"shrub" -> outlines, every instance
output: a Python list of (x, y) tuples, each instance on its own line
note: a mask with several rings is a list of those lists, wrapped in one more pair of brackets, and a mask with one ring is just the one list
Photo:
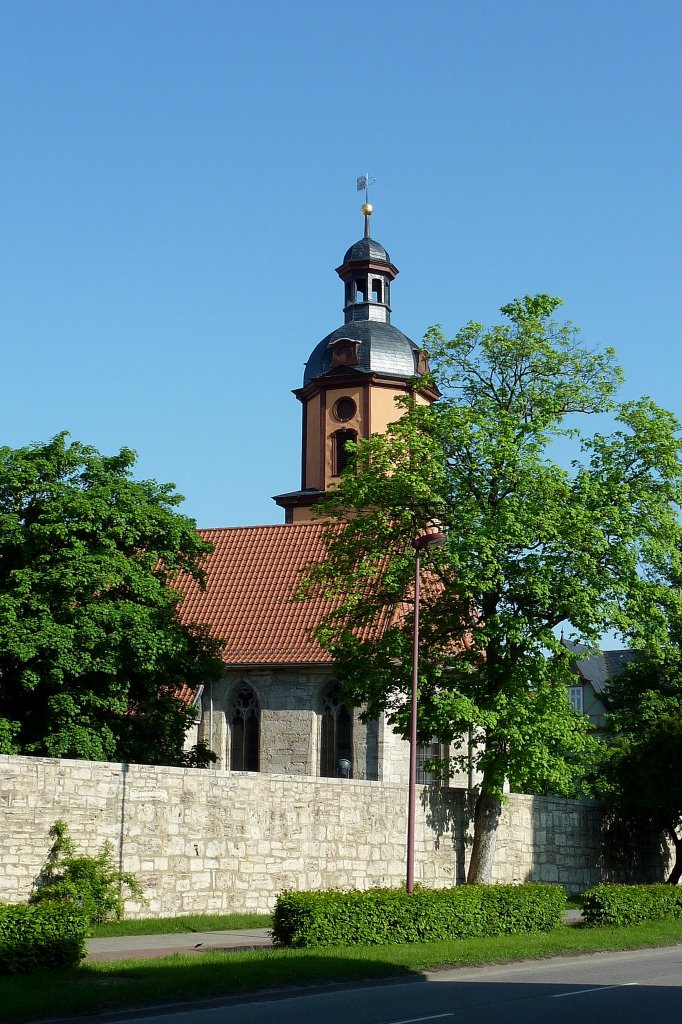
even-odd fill
[(97, 856), (76, 856), (66, 823), (57, 820), (49, 833), (55, 839), (46, 864), (38, 880), (36, 891), (30, 899), (30, 904), (39, 904), (44, 901), (75, 904), (79, 907), (90, 924), (99, 924), (112, 919), (120, 920), (123, 915), (124, 904), (123, 887), (127, 888), (130, 897), (141, 903), (146, 903), (141, 887), (133, 875), (118, 870), (113, 859), (113, 849), (109, 841), (105, 843)]
[(410, 895), (403, 889), (376, 889), (344, 892), (336, 890), (309, 892), (284, 891), (278, 898), (274, 913), (273, 937), (276, 944), (290, 947), (387, 944), (549, 931), (562, 923), (567, 897), (562, 887), (538, 884), (520, 886), (500, 885), (495, 886), (475, 885), (443, 889), (417, 889)]
[(198, 742), (192, 746), (189, 750), (183, 753), (181, 762), (184, 767), (207, 769), (209, 765), (217, 763), (217, 756), (204, 742)]
[(59, 904), (44, 902), (37, 906), (23, 904), (14, 906), (0, 905), (0, 974), (12, 974), (37, 970), (70, 968), (77, 966), (85, 954), (85, 941), (87, 933), (87, 922), (83, 913), (71, 904)]
[(666, 918), (682, 918), (682, 888), (665, 884), (639, 885), (600, 884), (586, 891), (583, 897), (583, 921), (590, 926), (632, 925), (650, 920)]

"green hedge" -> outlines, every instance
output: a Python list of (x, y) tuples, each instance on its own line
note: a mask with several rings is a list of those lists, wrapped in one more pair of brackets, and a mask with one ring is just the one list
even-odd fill
[(388, 944), (548, 931), (562, 924), (567, 897), (561, 887), (541, 884), (518, 885), (465, 885), (444, 889), (417, 889), (409, 896), (404, 889), (378, 889), (345, 892), (334, 890), (311, 892), (284, 891), (278, 898), (274, 913), (273, 937), (276, 944), (289, 947)]
[(583, 897), (583, 921), (590, 926), (632, 925), (650, 920), (666, 918), (682, 918), (682, 888), (666, 884), (640, 885), (600, 884), (586, 891)]
[(87, 934), (86, 917), (72, 904), (51, 904), (46, 902), (36, 906), (21, 905), (0, 905), (0, 974), (12, 974), (37, 970), (76, 967), (85, 954), (85, 941)]

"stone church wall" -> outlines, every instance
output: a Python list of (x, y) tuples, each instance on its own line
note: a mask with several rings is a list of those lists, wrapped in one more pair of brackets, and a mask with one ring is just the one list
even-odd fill
[[(320, 758), (320, 725), (324, 694), (334, 682), (330, 669), (301, 668), (291, 669), (279, 668), (235, 670), (218, 682), (206, 686), (201, 704), (201, 718), (196, 736), (217, 753), (219, 769), (230, 764), (230, 732), (228, 724), (234, 694), (242, 684), (248, 685), (256, 696), (260, 710), (260, 764), (262, 772), (292, 775), (317, 775)], [(362, 723), (358, 710), (353, 710), (353, 778), (378, 780), (382, 776), (379, 746), (379, 722)]]
[[(87, 762), (1, 755), (0, 760), (0, 903), (26, 900), (50, 846), (48, 831), (57, 818), (67, 822), (79, 852), (95, 854), (108, 839), (118, 864), (138, 877), (150, 902), (146, 909), (130, 906), (128, 916), (169, 916), (192, 912), (252, 910), (267, 911), (283, 888), (399, 886), (405, 873), (406, 787), (377, 782)], [(576, 891), (601, 878), (600, 814), (597, 806), (558, 799), (511, 795), (505, 808), (495, 867), (496, 882), (557, 881)], [(419, 787), (416, 834), (416, 880), (429, 887), (463, 882), (470, 838), (465, 789)]]
[[(222, 679), (205, 687), (199, 709), (199, 720), (188, 741), (189, 747), (199, 739), (218, 755), (217, 769), (230, 766), (230, 729), (228, 724), (235, 693), (246, 683), (256, 696), (260, 711), (260, 768), (263, 773), (310, 776), (319, 776), (323, 696), (335, 682), (330, 668), (300, 667), (294, 668), (244, 668), (232, 671)], [(390, 726), (383, 714), (378, 720), (362, 721), (360, 709), (352, 709), (352, 776), (354, 780), (368, 780), (407, 786), (409, 767), (409, 746)], [(452, 780), (452, 787), (467, 786), (467, 773), (457, 773)]]

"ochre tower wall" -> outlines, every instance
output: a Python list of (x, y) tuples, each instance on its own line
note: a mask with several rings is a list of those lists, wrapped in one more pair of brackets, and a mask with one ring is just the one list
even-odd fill
[[(340, 429), (352, 429), (361, 437), (368, 438), (372, 435), (384, 433), (389, 425), (394, 422), (403, 414), (396, 400), (406, 395), (406, 389), (365, 384), (328, 390), (308, 400), (306, 411), (305, 486), (326, 490), (338, 484), (338, 476), (334, 472), (333, 435)], [(356, 413), (352, 418), (342, 421), (336, 418), (333, 411), (336, 404), (341, 398), (350, 398), (356, 403)], [(428, 400), (420, 395), (416, 395), (417, 404), (427, 404)]]
[(294, 524), (309, 522), (320, 522), (320, 515), (315, 511), (315, 505), (293, 508), (291, 522)]
[[(336, 486), (340, 477), (334, 473), (334, 435), (336, 431), (346, 429), (355, 431), (359, 437), (368, 436), (369, 413), (368, 390), (366, 386), (347, 387), (326, 390), (323, 404), (322, 431), (324, 435), (325, 456), (324, 467), (324, 481), (321, 489), (330, 489)], [(336, 403), (343, 398), (351, 398), (356, 404), (356, 413), (352, 418), (344, 421), (339, 420), (334, 414)]]
[(303, 486), (307, 488), (313, 488), (324, 489), (320, 482), (323, 478), (324, 448), (321, 438), (320, 426), (322, 395), (318, 393), (310, 398), (306, 404), (303, 461)]
[[(405, 389), (394, 389), (382, 387), (372, 388), (371, 409), (371, 434), (384, 433), (389, 425), (399, 419), (404, 412), (396, 403), (397, 398), (403, 396), (407, 393)], [(414, 396), (416, 403), (420, 405), (430, 404), (429, 399), (418, 393)]]

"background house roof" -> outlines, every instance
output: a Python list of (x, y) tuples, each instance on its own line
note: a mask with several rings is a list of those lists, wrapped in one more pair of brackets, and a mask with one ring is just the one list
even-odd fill
[(224, 644), (224, 661), (229, 665), (331, 664), (332, 659), (309, 634), (333, 606), (331, 601), (319, 599), (299, 600), (296, 594), (302, 571), (309, 563), (324, 559), (326, 551), (325, 535), (330, 526), (321, 522), (256, 527), (245, 527), (199, 530), (200, 536), (214, 545), (214, 550), (204, 563), (206, 585), (203, 592), (191, 578), (182, 577), (176, 585), (185, 595), (179, 610), (183, 622), (207, 625)]
[(626, 665), (637, 658), (638, 652), (631, 649), (598, 651), (582, 645), (574, 644), (564, 641), (565, 646), (575, 657), (574, 666), (578, 674), (586, 681), (590, 683), (597, 694), (602, 694), (609, 681), (622, 672)]

